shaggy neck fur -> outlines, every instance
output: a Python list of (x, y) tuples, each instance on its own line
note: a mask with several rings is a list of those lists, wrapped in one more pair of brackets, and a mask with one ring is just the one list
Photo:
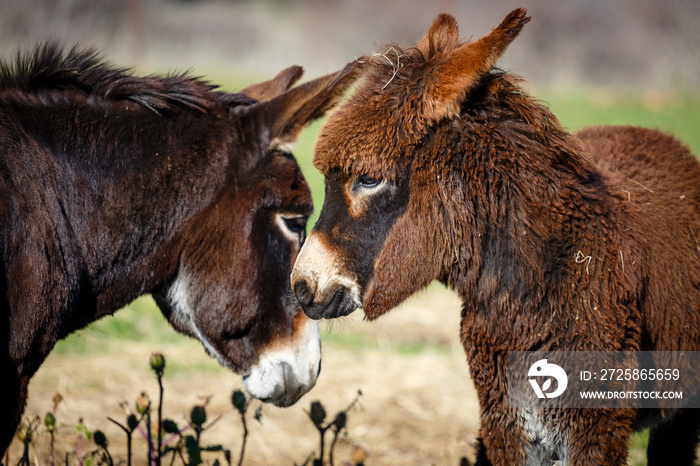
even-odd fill
[[(432, 212), (443, 212), (438, 230), (447, 236), (441, 241), (445, 246), (440, 278), (459, 292), (464, 299), (463, 337), (507, 350), (554, 349), (566, 340), (569, 348), (593, 350), (600, 344), (609, 349), (612, 342), (624, 342), (620, 349), (632, 349), (638, 345), (639, 323), (634, 315), (626, 328), (614, 328), (610, 315), (627, 320), (628, 309), (619, 308), (619, 289), (612, 286), (615, 280), (624, 280), (619, 269), (601, 269), (599, 258), (616, 254), (623, 247), (614, 232), (619, 221), (618, 203), (606, 182), (581, 151), (575, 137), (567, 134), (548, 110), (518, 89), (516, 78), (500, 73), (490, 74), (468, 97), (459, 119), (444, 120), (429, 131), (415, 152), (413, 175), (420, 184), (422, 174), (438, 174), (436, 188), (440, 205)], [(570, 310), (566, 305), (588, 300), (587, 314)], [(610, 296), (609, 302), (596, 302), (589, 296)], [(611, 341), (599, 341), (590, 338), (599, 335), (612, 335)], [(587, 328), (586, 336), (567, 330)]]

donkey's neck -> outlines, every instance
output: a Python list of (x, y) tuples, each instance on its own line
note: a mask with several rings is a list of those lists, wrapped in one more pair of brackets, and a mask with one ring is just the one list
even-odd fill
[(84, 293), (96, 298), (90, 319), (112, 312), (167, 279), (177, 265), (177, 250), (163, 251), (164, 247), (176, 248), (173, 237), (192, 216), (210, 203), (226, 180), (229, 162), (228, 149), (233, 137), (228, 119), (186, 110), (165, 116), (128, 102), (120, 104), (86, 102), (72, 106), (55, 105), (48, 112), (14, 106), (17, 124), (42, 151), (40, 169), (54, 184), (47, 188), (61, 203), (61, 211), (51, 220), (70, 236), (66, 243), (75, 245), (86, 280)]
[[(469, 329), (464, 334), (510, 348), (529, 349), (557, 343), (550, 339), (554, 331), (555, 315), (560, 323), (577, 316), (568, 315), (567, 300), (574, 299), (577, 290), (571, 290), (571, 283), (604, 281), (603, 271), (595, 270), (589, 259), (600, 253), (597, 248), (614, 247), (614, 207), (605, 181), (579, 149), (576, 139), (564, 132), (550, 113), (537, 103), (525, 100), (497, 109), (498, 120), (464, 117), (460, 125), (461, 151), (467, 155), (449, 169), (460, 173), (466, 199), (452, 198), (448, 211), (459, 212), (453, 225), (461, 225), (462, 233), (450, 237), (461, 238), (464, 244), (451, 245), (451, 250), (469, 250), (468, 258), (456, 262), (445, 275), (446, 281), (464, 297), (464, 324)], [(517, 113), (518, 105), (527, 107), (527, 118)]]

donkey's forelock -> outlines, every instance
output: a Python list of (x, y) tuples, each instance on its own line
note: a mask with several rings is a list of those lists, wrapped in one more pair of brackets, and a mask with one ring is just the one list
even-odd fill
[[(392, 168), (407, 151), (421, 140), (430, 126), (446, 118), (459, 117), (462, 104), (468, 99), (470, 92), (493, 70), (498, 59), (530, 18), (524, 9), (516, 9), (488, 34), (478, 40), (461, 43), (455, 18), (446, 14), (439, 15), (416, 46), (404, 49), (396, 45), (388, 46), (383, 51), (359, 58), (363, 72), (361, 84), (348, 102), (330, 118), (320, 135), (317, 143), (314, 165), (325, 174), (335, 167), (347, 172), (360, 172), (377, 177), (395, 178)], [(369, 153), (373, 160), (364, 160)]]

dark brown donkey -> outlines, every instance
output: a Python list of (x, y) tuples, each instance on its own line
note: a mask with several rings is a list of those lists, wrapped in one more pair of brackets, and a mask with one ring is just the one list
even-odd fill
[(305, 126), (333, 106), (354, 79), (353, 66), (291, 89), (303, 72), (298, 66), (286, 69), (273, 80), (252, 86), (239, 94), (217, 92), (205, 82), (185, 76), (139, 77), (101, 62), (95, 53), (74, 49), (64, 54), (56, 45), (45, 45), (0, 67), (0, 453), (7, 448), (25, 406), (28, 382), (59, 339), (99, 318), (111, 314), (141, 294), (152, 292), (164, 315), (177, 330), (200, 340), (209, 354), (225, 366), (244, 376), (244, 385), (251, 395), (281, 406), (290, 405), (313, 386), (320, 368), (320, 342), (317, 324), (303, 315), (290, 291), (289, 274), (305, 235), (305, 222), (312, 209), (310, 191), (288, 146)]
[(599, 410), (518, 410), (507, 405), (506, 360), (509, 351), (550, 350), (700, 350), (700, 165), (690, 152), (672, 137), (656, 131), (630, 127), (599, 127), (568, 135), (548, 109), (522, 91), (519, 78), (494, 68), (495, 62), (530, 19), (521, 8), (513, 12), (487, 36), (461, 44), (453, 16), (439, 15), (417, 46), (403, 50), (393, 46), (385, 54), (364, 58), (362, 83), (352, 98), (329, 118), (318, 139), (314, 162), (326, 177), (326, 197), (321, 215), (298, 257), (292, 277), (293, 289), (310, 318), (335, 318), (361, 308), (369, 320), (377, 318), (435, 279), (453, 287), (463, 298), (461, 336), (481, 406), (479, 464), (625, 464), (631, 431), (643, 425), (653, 425), (648, 448), (649, 464), (692, 464), (700, 411), (653, 412), (629, 409)]

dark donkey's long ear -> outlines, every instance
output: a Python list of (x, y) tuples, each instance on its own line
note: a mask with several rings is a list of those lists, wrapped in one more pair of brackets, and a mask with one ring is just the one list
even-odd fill
[(299, 66), (292, 66), (283, 70), (272, 79), (261, 83), (254, 84), (238, 92), (261, 102), (266, 101), (275, 97), (286, 91), (300, 79), (303, 74), (303, 68)]
[(346, 91), (355, 81), (359, 75), (359, 71), (362, 65), (357, 60), (349, 63), (340, 71), (319, 78), (288, 90), (275, 97), (241, 110), (249, 114), (253, 113), (261, 117), (269, 131), (266, 135), (271, 146), (288, 144), (295, 141), (302, 129), (315, 120), (321, 117), (336, 105), (344, 95)]
[(430, 62), (434, 60), (435, 66), (425, 74), (424, 113), (428, 121), (437, 121), (445, 117), (459, 115), (460, 106), (467, 92), (478, 83), (480, 78), (491, 70), (506, 48), (519, 33), (524, 25), (531, 20), (526, 10), (521, 8), (513, 11), (495, 28), (488, 34), (477, 40), (459, 45), (459, 37), (456, 22), (452, 16), (443, 14), (436, 18), (425, 35), (416, 46)]

